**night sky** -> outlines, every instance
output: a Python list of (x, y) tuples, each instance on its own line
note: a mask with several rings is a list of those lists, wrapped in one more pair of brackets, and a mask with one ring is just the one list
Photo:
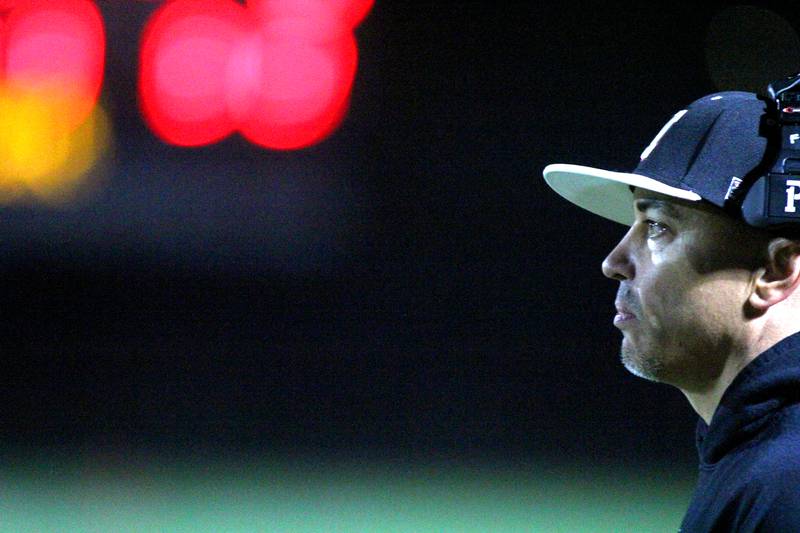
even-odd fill
[(796, 14), (765, 3), (759, 8), (731, 8), (729, 3), (416, 3), (380, 1), (357, 31), (360, 59), (350, 110), (339, 131), (319, 145), (295, 152), (270, 152), (235, 136), (211, 146), (188, 149), (165, 145), (144, 124), (135, 95), (140, 33), (157, 4), (128, 0), (100, 1), (107, 28), (107, 66), (101, 101), (113, 121), (114, 147), (98, 172), (100, 186), (94, 196), (70, 207), (11, 205), (0, 208), (0, 267), (3, 295), (0, 358), (0, 445), (6, 449), (155, 450), (177, 454), (302, 452), (339, 456), (366, 454), (419, 457), (558, 456), (609, 462), (694, 463), (694, 414), (679, 390), (632, 378), (618, 363), (619, 333), (612, 325), (615, 283), (602, 277), (599, 265), (625, 228), (572, 207), (547, 188), (540, 174), (546, 163), (572, 163), (631, 171), (641, 152), (671, 115), (699, 96), (727, 88), (754, 90), (800, 69)]

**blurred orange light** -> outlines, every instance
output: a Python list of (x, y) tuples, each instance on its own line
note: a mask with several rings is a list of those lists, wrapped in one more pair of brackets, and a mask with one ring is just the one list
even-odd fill
[(31, 196), (49, 203), (56, 203), (69, 200), (78, 188), (86, 183), (87, 174), (108, 148), (110, 140), (110, 126), (105, 112), (97, 105), (86, 120), (76, 128), (69, 127), (59, 118), (67, 102), (57, 94), (46, 95), (5, 89), (0, 92), (0, 203)]
[(1, 0), (0, 9), (8, 10), (0, 26), (0, 51), (3, 67), (0, 78), (0, 202), (31, 194), (40, 199), (50, 201), (67, 198), (85, 176), (107, 146), (109, 129), (104, 113), (96, 106), (103, 75), (105, 44), (103, 21), (95, 4), (89, 0)]

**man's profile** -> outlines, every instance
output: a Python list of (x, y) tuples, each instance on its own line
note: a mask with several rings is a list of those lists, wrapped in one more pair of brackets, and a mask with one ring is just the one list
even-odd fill
[(697, 441), (700, 463), (699, 481), (681, 528), (684, 533), (710, 531), (800, 531), (800, 235), (800, 218), (794, 223), (790, 209), (796, 201), (800, 207), (800, 184), (794, 189), (789, 176), (764, 197), (765, 210), (787, 224), (755, 228), (753, 217), (742, 215), (744, 202), (761, 206), (736, 194), (739, 187), (751, 185), (774, 151), (764, 133), (765, 103), (752, 93), (722, 92), (701, 98), (674, 116), (644, 151), (639, 164), (631, 174), (571, 165), (549, 165), (543, 172), (548, 184), (568, 200), (594, 213), (630, 227), (602, 263), (603, 274), (618, 282), (614, 325), (622, 331), (621, 359), (626, 368), (637, 376), (675, 386), (683, 392), (698, 415)]

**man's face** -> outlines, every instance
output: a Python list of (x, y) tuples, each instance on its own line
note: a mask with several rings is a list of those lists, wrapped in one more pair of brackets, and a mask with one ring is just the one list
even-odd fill
[(632, 373), (648, 379), (670, 383), (686, 390), (701, 390), (720, 375), (727, 356), (743, 349), (743, 326), (747, 315), (747, 302), (753, 276), (764, 248), (764, 235), (728, 217), (719, 209), (706, 204), (680, 200), (637, 188), (634, 195), (635, 223), (603, 262), (603, 272), (607, 277), (621, 281), (616, 301), (615, 325), (623, 332), (621, 355), (624, 364)]

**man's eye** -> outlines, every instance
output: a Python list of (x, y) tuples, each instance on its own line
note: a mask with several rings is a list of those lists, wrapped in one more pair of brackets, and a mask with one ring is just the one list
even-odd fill
[(647, 235), (648, 239), (656, 238), (662, 234), (667, 231), (667, 227), (660, 223), (650, 220), (645, 220), (648, 227), (647, 231)]

